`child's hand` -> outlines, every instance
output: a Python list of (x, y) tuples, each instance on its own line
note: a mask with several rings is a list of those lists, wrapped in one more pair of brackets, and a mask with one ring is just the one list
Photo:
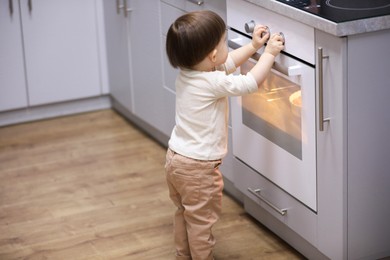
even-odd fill
[(253, 31), (252, 38), (252, 46), (257, 50), (263, 46), (270, 36), (267, 29), (269, 27), (262, 25), (256, 25)]
[(268, 41), (267, 45), (264, 51), (265, 52), (272, 54), (273, 56), (277, 56), (284, 48), (284, 45), (283, 38), (281, 35), (277, 34), (273, 34)]

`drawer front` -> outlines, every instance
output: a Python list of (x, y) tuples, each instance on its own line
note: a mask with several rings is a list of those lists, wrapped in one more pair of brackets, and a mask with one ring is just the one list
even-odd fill
[[(316, 244), (317, 230), (317, 214), (298, 201), (257, 172), (253, 170), (239, 160), (235, 158), (236, 162), (233, 164), (234, 170), (234, 184), (245, 196), (267, 211), (280, 221), (288, 226), (307, 240), (314, 245)], [(285, 215), (281, 215), (283, 211)]]
[[(213, 11), (217, 13), (226, 21), (226, 1), (224, 0), (205, 0), (201, 1), (195, 0), (160, 0), (164, 3), (165, 3), (182, 10), (186, 12), (188, 12), (200, 10), (209, 10)], [(202, 2), (199, 5), (198, 2)]]
[(284, 51), (310, 63), (311, 64), (315, 64), (315, 41), (314, 28), (284, 16), (243, 0), (229, 0), (227, 3), (227, 20), (229, 26), (237, 30), (245, 33), (245, 24), (252, 20), (257, 24), (260, 24), (268, 26), (272, 34), (282, 32), (285, 38), (285, 47)]

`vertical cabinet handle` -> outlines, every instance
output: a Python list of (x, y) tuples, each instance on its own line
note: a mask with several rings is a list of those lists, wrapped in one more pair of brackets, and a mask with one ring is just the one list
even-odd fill
[(29, 12), (32, 12), (32, 0), (28, 0), (28, 6)]
[(13, 6), (13, 0), (9, 0), (9, 11), (11, 16), (12, 16), (14, 11)]
[(323, 60), (329, 58), (329, 56), (323, 56), (323, 48), (319, 47), (317, 51), (318, 59), (318, 76), (319, 82), (318, 80), (319, 88), (319, 131), (324, 131), (324, 122), (328, 122), (329, 118), (324, 119), (324, 115), (323, 96), (323, 86), (324, 82), (323, 75)]
[(124, 6), (120, 4), (120, 0), (116, 0), (116, 4), (117, 14), (120, 14), (120, 10), (124, 8)]
[(128, 4), (127, 1), (129, 0), (123, 0), (124, 15), (127, 19), (128, 15), (128, 12), (130, 12), (134, 9), (131, 8), (128, 8)]
[(126, 17), (128, 16), (127, 11), (128, 7), (127, 6), (127, 0), (123, 0), (124, 14), (125, 18)]

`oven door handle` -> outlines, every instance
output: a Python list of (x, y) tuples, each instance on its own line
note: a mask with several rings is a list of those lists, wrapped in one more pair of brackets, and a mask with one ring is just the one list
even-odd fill
[[(290, 66), (285, 66), (277, 62), (274, 62), (272, 69), (273, 69), (287, 76), (298, 76), (302, 74), (302, 67), (299, 65), (298, 64)], [(238, 39), (228, 40), (228, 46), (233, 49), (237, 49), (243, 46), (235, 41), (240, 41), (240, 38), (236, 38)], [(258, 61), (261, 55), (257, 52), (251, 56), (251, 58), (257, 61)]]

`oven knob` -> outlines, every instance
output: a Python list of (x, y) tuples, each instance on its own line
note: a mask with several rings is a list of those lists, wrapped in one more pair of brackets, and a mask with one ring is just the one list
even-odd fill
[[(253, 20), (249, 21), (251, 22), (245, 23), (245, 31), (248, 33), (253, 33), (254, 29), (256, 25), (255, 21)], [(267, 32), (270, 36), (271, 32), (268, 26), (266, 26), (266, 32), (263, 32), (261, 35), (261, 37), (263, 37)]]
[(263, 32), (261, 35), (262, 38), (267, 32), (270, 36), (271, 34), (271, 32), (268, 26), (266, 26), (266, 32)]
[(283, 33), (281, 31), (279, 34), (282, 38), (283, 46), (285, 43), (285, 37)]
[(246, 23), (245, 24), (245, 31), (248, 33), (253, 33), (254, 29), (256, 24), (254, 20), (252, 20)]

